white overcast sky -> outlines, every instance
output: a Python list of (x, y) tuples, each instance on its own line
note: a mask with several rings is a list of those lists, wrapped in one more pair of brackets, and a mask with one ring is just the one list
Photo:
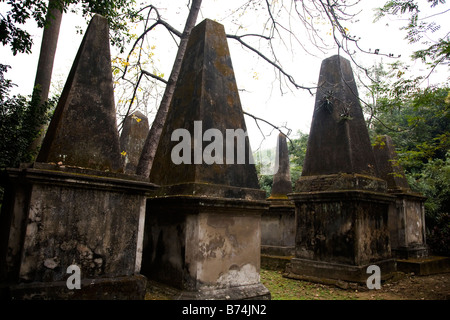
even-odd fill
[[(304, 90), (283, 88), (283, 95), (279, 88), (279, 83), (274, 77), (273, 68), (250, 52), (242, 48), (231, 38), (228, 42), (238, 87), (245, 90), (240, 93), (241, 100), (244, 110), (279, 126), (285, 126), (293, 130), (292, 138), (298, 130), (308, 134), (314, 106), (314, 97)], [(405, 31), (398, 30), (408, 22), (402, 17), (388, 17), (374, 24), (374, 8), (382, 5), (385, 1), (363, 1), (353, 12), (361, 11), (357, 18), (359, 22), (345, 24), (351, 34), (361, 37), (360, 46), (365, 49), (379, 49), (382, 53), (402, 54), (402, 60), (416, 67), (416, 71), (426, 73), (426, 68), (419, 63), (413, 63), (409, 58), (413, 47), (405, 39)], [(332, 47), (324, 53), (314, 48), (299, 27), (299, 38), (304, 46), (315, 55), (308, 54), (297, 45), (292, 52), (279, 43), (282, 53), (279, 57), (284, 69), (295, 78), (297, 83), (307, 86), (315, 86), (318, 79), (321, 60), (337, 53), (337, 49)], [(25, 28), (33, 35), (34, 43), (32, 55), (20, 54), (13, 56), (8, 47), (0, 47), (1, 63), (11, 65), (12, 69), (5, 76), (19, 86), (12, 92), (27, 95), (31, 93), (37, 66), (42, 30), (36, 29), (32, 23)], [(53, 74), (53, 81), (63, 84), (69, 72), (82, 38), (76, 31), (76, 25), (86, 30), (86, 22), (74, 14), (68, 12), (63, 17)], [(197, 23), (206, 18), (212, 19), (224, 24), (226, 32), (232, 34), (236, 32), (237, 26), (224, 17), (229, 16), (229, 10), (239, 7), (243, 0), (216, 1), (204, 0)], [(169, 76), (176, 50), (166, 30), (161, 26), (159, 31), (153, 33), (155, 49), (155, 56), (159, 64), (159, 70), (165, 74), (165, 79)], [(186, 0), (158, 1), (161, 12), (173, 26), (182, 31), (187, 14)], [(262, 13), (249, 11), (241, 18), (243, 29), (238, 33), (258, 32), (267, 18), (263, 18)], [(253, 150), (260, 146), (263, 137), (251, 118), (245, 117)], [(382, 60), (380, 56), (357, 53), (355, 59), (367, 68)], [(441, 33), (446, 34), (450, 28), (450, 12), (432, 18), (441, 22)], [(431, 74), (430, 81), (437, 82), (447, 78), (448, 67)], [(275, 145), (278, 131), (263, 141), (263, 148)], [(326, 34), (331, 28), (326, 25), (317, 24), (323, 32), (323, 37), (331, 40), (331, 36)], [(0, 5), (0, 12), (5, 13), (7, 6), (3, 1)], [(267, 135), (271, 128), (261, 123), (261, 127)], [(394, 62), (394, 59), (383, 58), (383, 62)], [(449, 9), (448, 3), (439, 8)], [(425, 4), (424, 9), (429, 6)]]

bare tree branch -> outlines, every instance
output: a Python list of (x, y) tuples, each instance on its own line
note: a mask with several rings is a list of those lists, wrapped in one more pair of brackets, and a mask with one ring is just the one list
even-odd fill
[(296, 83), (294, 77), (282, 69), (280, 65), (273, 61), (258, 50), (254, 48), (242, 40), (242, 36), (234, 35), (227, 34), (227, 38), (230, 38), (235, 40), (239, 42), (240, 44), (249, 49), (265, 60), (267, 62), (273, 66), (278, 70), (298, 89), (304, 89), (308, 91), (312, 96), (313, 94), (312, 90), (315, 88), (313, 87), (307, 87), (300, 85)]
[(173, 68), (167, 84), (165, 90), (161, 103), (146, 140), (142, 151), (136, 173), (138, 175), (149, 177), (153, 161), (160, 138), (161, 133), (165, 122), (169, 106), (171, 102), (177, 79), (181, 68), (181, 64), (186, 50), (188, 40), (192, 29), (194, 28), (201, 5), (202, 0), (192, 0), (192, 4), (190, 8), (189, 13), (180, 42)]
[[(292, 131), (291, 129), (286, 127), (287, 126), (277, 126), (266, 120), (256, 116), (247, 112), (243, 111), (244, 115), (246, 115), (254, 119), (257, 125), (264, 137), (265, 137), (258, 123), (258, 121), (261, 121), (265, 123), (282, 133), (290, 140), (288, 136), (290, 135)], [(283, 128), (287, 130), (287, 133), (284, 132), (280, 129)]]
[(142, 69), (141, 71), (143, 75), (145, 75), (155, 79), (161, 82), (162, 82), (167, 85), (170, 82), (168, 81), (163, 78), (159, 76)]

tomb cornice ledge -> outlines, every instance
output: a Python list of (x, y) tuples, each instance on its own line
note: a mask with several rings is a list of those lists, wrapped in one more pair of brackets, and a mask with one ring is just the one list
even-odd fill
[(147, 195), (154, 191), (158, 186), (147, 181), (143, 181), (135, 176), (131, 176), (124, 174), (109, 173), (89, 169), (77, 168), (72, 169), (67, 167), (56, 170), (57, 166), (51, 167), (43, 167), (38, 165), (37, 168), (33, 166), (23, 168), (9, 168), (5, 170), (6, 179), (10, 181), (13, 180), (20, 183), (31, 183), (46, 184), (64, 186), (68, 186), (74, 188), (83, 188), (116, 191), (138, 193)]

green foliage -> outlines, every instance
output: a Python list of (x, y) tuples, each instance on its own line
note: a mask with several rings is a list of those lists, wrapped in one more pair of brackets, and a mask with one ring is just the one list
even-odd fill
[(303, 164), (305, 159), (306, 153), (307, 144), (309, 135), (298, 131), (298, 139), (291, 139), (288, 145), (289, 147), (291, 178), (292, 183), (295, 188), (295, 182), (300, 178), (303, 168)]
[[(373, 87), (376, 98), (376, 105), (371, 107), (372, 115), (370, 126), (371, 137), (375, 140), (377, 135), (390, 135), (397, 149), (400, 163), (405, 170), (405, 174), (412, 189), (425, 195), (427, 199), (425, 204), (426, 214), (427, 242), (434, 253), (450, 255), (449, 219), (450, 209), (450, 113), (450, 90), (449, 86), (420, 88), (414, 80), (405, 80), (397, 65), (392, 67), (388, 72), (378, 67), (379, 82)], [(384, 81), (384, 78), (396, 80)], [(398, 76), (394, 76), (396, 72)]]
[(263, 175), (260, 173), (260, 169), (258, 165), (257, 164), (257, 169), (258, 177), (260, 188), (266, 192), (266, 197), (268, 197), (272, 194), (271, 193), (273, 182), (273, 175)]
[(423, 194), (428, 198), (425, 204), (426, 213), (427, 241), (428, 244), (436, 254), (445, 255), (450, 256), (450, 150), (446, 155), (444, 159), (434, 159), (429, 161), (423, 165), (422, 170), (416, 173), (411, 173), (407, 176), (412, 189)]
[[(7, 70), (7, 66), (0, 65), (0, 142), (0, 168), (12, 167), (16, 167), (22, 162), (27, 162), (31, 161), (34, 155), (27, 149), (39, 132), (35, 129), (49, 120), (48, 110), (56, 103), (54, 99), (44, 104), (32, 102), (31, 97), (27, 98), (22, 96), (17, 96), (9, 97), (9, 91), (13, 85), (10, 80), (4, 79), (4, 74)], [(39, 91), (35, 90), (34, 94), (39, 96)], [(39, 102), (39, 99), (34, 100)]]
[(446, 256), (450, 256), (450, 213), (440, 213), (431, 221), (435, 221), (432, 227), (428, 227), (429, 231), (427, 235), (427, 244), (432, 248), (434, 253), (440, 255)]
[(435, 216), (441, 213), (450, 213), (450, 152), (447, 152), (445, 159), (433, 159), (425, 164), (420, 172), (409, 175), (409, 181), (412, 188), (423, 193), (429, 198), (426, 204), (427, 213), (431, 216)]
[[(443, 38), (438, 38), (431, 46), (429, 41), (423, 39), (429, 39), (429, 34), (434, 33), (442, 27), (433, 21), (421, 19), (419, 15), (421, 11), (416, 1), (412, 0), (391, 0), (386, 2), (382, 8), (379, 8), (376, 18), (377, 20), (387, 15), (409, 14), (408, 24), (401, 29), (407, 31), (406, 39), (411, 43), (418, 43), (420, 40), (425, 47), (426, 48), (415, 51), (412, 56), (413, 59), (420, 59), (424, 62), (426, 62), (433, 68), (440, 64), (444, 64), (450, 62), (450, 40), (448, 32)], [(437, 8), (439, 4), (445, 4), (446, 0), (427, 0), (431, 8)], [(435, 13), (440, 15), (441, 12)]]
[[(303, 164), (306, 155), (306, 151), (308, 136), (310, 135), (297, 131), (298, 138), (290, 139), (288, 143), (288, 150), (290, 158), (290, 169), (291, 181), (294, 189), (296, 181), (300, 178), (302, 172)], [(273, 175), (268, 175), (262, 174), (262, 163), (264, 162), (260, 154), (257, 154), (253, 157), (258, 160), (256, 167), (260, 186), (262, 190), (266, 191), (267, 198), (271, 195), (272, 186), (273, 182)]]
[(80, 4), (83, 17), (94, 15), (92, 14), (100, 14), (108, 19), (110, 30), (110, 38), (111, 44), (119, 48), (120, 48), (122, 54), (125, 48), (125, 44), (128, 44), (134, 38), (128, 27), (127, 20), (133, 21), (140, 21), (144, 18), (134, 8), (136, 1), (134, 0), (105, 0), (101, 1), (93, 0), (66, 0), (66, 7), (70, 4)]
[[(48, 9), (57, 9), (64, 13), (71, 8), (72, 12), (81, 10), (83, 16), (87, 17), (95, 13), (101, 14), (107, 18), (110, 24), (112, 44), (117, 46), (123, 50), (124, 44), (130, 41), (131, 37), (129, 33), (125, 17), (133, 20), (140, 18), (139, 14), (132, 9), (136, 1), (122, 0), (105, 0), (101, 1), (87, 0), (53, 0), (49, 2), (42, 0), (9, 0), (8, 3), (10, 10), (4, 15), (0, 15), (0, 41), (4, 46), (9, 45), (14, 55), (18, 53), (31, 53), (31, 49), (33, 44), (32, 36), (21, 26), (30, 20), (34, 20), (41, 29), (49, 23), (46, 19)], [(74, 5), (79, 5), (79, 9)]]
[(450, 38), (447, 37), (446, 39), (441, 39), (440, 42), (434, 44), (425, 49), (419, 50), (414, 52), (412, 56), (413, 59), (420, 59), (424, 62), (427, 62), (427, 59), (431, 59), (430, 65), (433, 67), (441, 63), (450, 61)]
[(15, 55), (19, 52), (24, 53), (22, 52), (30, 53), (33, 42), (30, 34), (26, 31), (17, 26), (23, 24), (24, 24), (32, 17), (37, 23), (39, 27), (44, 27), (45, 23), (46, 2), (42, 1), (7, 1), (11, 8), (5, 17), (2, 13), (0, 23), (0, 40), (4, 46), (9, 44), (14, 55)]
[(284, 270), (269, 270), (262, 268), (260, 272), (261, 276), (261, 281), (270, 291), (272, 300), (356, 300), (357, 298), (355, 292), (348, 290), (348, 291), (339, 289), (335, 287), (299, 280), (290, 279), (283, 276)]
[(265, 150), (259, 151), (254, 153), (253, 156), (256, 161), (256, 169), (260, 188), (266, 192), (266, 196), (268, 197), (270, 196), (273, 182), (273, 174), (267, 174), (267, 168), (270, 168), (275, 156), (274, 154), (274, 150)]
[(444, 159), (447, 151), (450, 147), (450, 104), (446, 101), (450, 88), (426, 88), (424, 89), (419, 89), (415, 92), (399, 98), (384, 97), (378, 99), (376, 109), (377, 120), (373, 122), (373, 133), (376, 135), (382, 135), (387, 134), (391, 136), (396, 145), (399, 150), (402, 166), (409, 172), (420, 171), (425, 163), (433, 159)]

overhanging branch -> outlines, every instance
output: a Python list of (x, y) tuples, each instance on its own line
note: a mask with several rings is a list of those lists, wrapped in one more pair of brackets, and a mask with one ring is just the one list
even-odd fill
[[(227, 38), (233, 39), (237, 41), (242, 45), (255, 53), (262, 58), (267, 62), (274, 67), (289, 80), (290, 83), (294, 85), (297, 89), (304, 89), (308, 91), (312, 96), (313, 94), (312, 90), (316, 88), (312, 87), (307, 87), (297, 84), (293, 76), (289, 74), (279, 65), (266, 56), (261, 52), (255, 48), (251, 46), (242, 40), (242, 36), (226, 34)], [(246, 36), (250, 36), (248, 35), (243, 35)]]

